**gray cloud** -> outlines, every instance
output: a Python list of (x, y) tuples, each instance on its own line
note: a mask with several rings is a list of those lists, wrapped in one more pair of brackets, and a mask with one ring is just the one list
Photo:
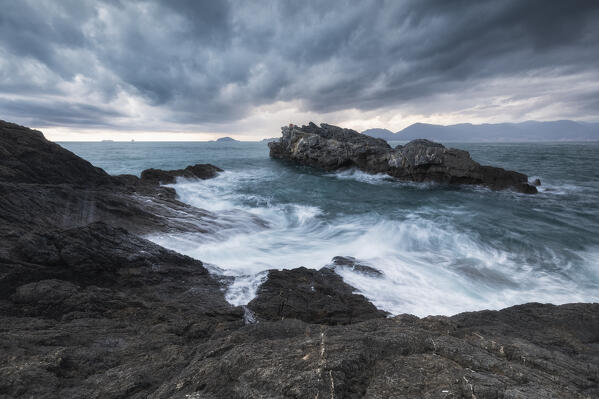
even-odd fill
[[(599, 3), (595, 1), (453, 1), (432, 0), (384, 1), (230, 1), (50, 1), (5, 1), (0, 14), (0, 110), (4, 119), (35, 122), (39, 125), (94, 126), (115, 126), (142, 121), (146, 111), (166, 124), (203, 125), (233, 122), (247, 116), (257, 106), (296, 101), (308, 111), (322, 113), (354, 109), (366, 111), (417, 104), (425, 112), (454, 112), (454, 104), (440, 99), (443, 94), (454, 97), (467, 90), (472, 96), (472, 106), (490, 101), (496, 95), (490, 89), (473, 93), (471, 87), (482, 87), (495, 79), (539, 79), (539, 86), (568, 77), (599, 78)], [(582, 88), (579, 94), (570, 87), (560, 100), (568, 102), (568, 116), (586, 118), (599, 100), (599, 88)], [(528, 85), (525, 92), (513, 87), (512, 98), (537, 98), (535, 86)], [(545, 101), (560, 97), (560, 89), (554, 86)], [(512, 114), (516, 118), (523, 117), (521, 112)], [(136, 107), (123, 107), (135, 101)]]
[(32, 99), (26, 100), (10, 100), (0, 99), (0, 109), (19, 119), (24, 118), (31, 120), (33, 125), (39, 125), (50, 126), (54, 125), (61, 126), (73, 126), (82, 125), (93, 127), (115, 128), (116, 126), (108, 122), (114, 118), (124, 117), (124, 115), (116, 110), (112, 109), (108, 109), (88, 104), (63, 101), (59, 101), (52, 103)]

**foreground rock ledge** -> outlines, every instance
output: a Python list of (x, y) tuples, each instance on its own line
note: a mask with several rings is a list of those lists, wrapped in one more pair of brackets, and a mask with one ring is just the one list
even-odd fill
[(368, 173), (384, 173), (402, 180), (421, 182), (433, 182), (453, 184), (470, 184), (484, 186), (494, 190), (510, 189), (519, 192), (529, 194), (537, 193), (537, 189), (528, 183), (528, 177), (524, 174), (495, 167), (481, 165), (473, 160), (467, 151), (445, 147), (441, 144), (425, 140), (414, 140), (403, 146), (392, 147), (384, 140), (363, 135), (353, 130), (326, 124), (316, 125), (311, 122), (306, 126), (290, 125), (282, 128), (282, 137), (277, 141), (268, 143), (271, 157), (291, 160), (301, 164), (321, 168), (327, 170), (355, 167)]

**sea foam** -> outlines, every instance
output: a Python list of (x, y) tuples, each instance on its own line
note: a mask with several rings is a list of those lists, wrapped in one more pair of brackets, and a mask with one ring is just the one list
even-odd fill
[[(410, 313), (422, 316), (433, 314), (453, 314), (464, 311), (488, 308), (495, 309), (530, 301), (561, 303), (575, 301), (599, 300), (595, 286), (582, 291), (578, 282), (560, 273), (549, 273), (538, 265), (482, 240), (475, 232), (458, 230), (452, 223), (451, 215), (432, 220), (425, 215), (435, 214), (435, 210), (423, 208), (418, 211), (404, 212), (401, 217), (393, 219), (371, 212), (330, 217), (325, 210), (316, 206), (297, 203), (274, 203), (270, 197), (240, 192), (238, 186), (269, 178), (270, 170), (255, 170), (251, 172), (224, 172), (217, 178), (201, 182), (181, 180), (174, 185), (180, 200), (214, 213), (219, 225), (203, 233), (183, 234), (156, 234), (147, 238), (163, 246), (218, 266), (225, 275), (235, 277), (225, 296), (234, 305), (247, 305), (266, 276), (265, 271), (271, 269), (289, 269), (303, 266), (317, 269), (329, 264), (333, 256), (352, 256), (373, 266), (382, 272), (382, 277), (368, 276), (349, 269), (336, 269), (343, 279), (372, 301), (376, 306), (393, 314)], [(351, 172), (350, 178), (364, 179), (362, 175)], [(453, 211), (457, 214), (464, 211), (458, 208)]]

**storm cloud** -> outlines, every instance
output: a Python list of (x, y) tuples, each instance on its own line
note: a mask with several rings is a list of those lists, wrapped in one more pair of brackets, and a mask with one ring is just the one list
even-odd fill
[(596, 120), (599, 97), (599, 1), (444, 1), (440, 0), (388, 1), (118, 1), (18, 1), (2, 0), (0, 16), (0, 118), (38, 126), (103, 127), (111, 129), (214, 130), (229, 128), (263, 110), (274, 116), (279, 108), (294, 109), (309, 116), (330, 115), (334, 121), (364, 117), (379, 120), (376, 115), (452, 115), (465, 121), (493, 119), (519, 120), (536, 118)]

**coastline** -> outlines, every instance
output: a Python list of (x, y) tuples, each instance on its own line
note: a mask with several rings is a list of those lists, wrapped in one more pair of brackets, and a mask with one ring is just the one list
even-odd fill
[(0, 121), (3, 155), (0, 188), (3, 200), (0, 257), (1, 314), (0, 394), (12, 397), (36, 395), (42, 397), (183, 397), (196, 394), (200, 397), (291, 397), (295, 396), (378, 397), (442, 396), (451, 393), (456, 397), (547, 397), (587, 397), (599, 394), (597, 383), (599, 304), (546, 305), (530, 303), (498, 311), (469, 312), (449, 317), (430, 316), (422, 319), (407, 314), (388, 318), (331, 271), (310, 269), (271, 273), (248, 310), (225, 302), (223, 289), (228, 282), (211, 277), (201, 262), (163, 248), (139, 237), (148, 233), (218, 228), (219, 222), (210, 212), (179, 202), (173, 190), (131, 175), (111, 176), (31, 130)]

